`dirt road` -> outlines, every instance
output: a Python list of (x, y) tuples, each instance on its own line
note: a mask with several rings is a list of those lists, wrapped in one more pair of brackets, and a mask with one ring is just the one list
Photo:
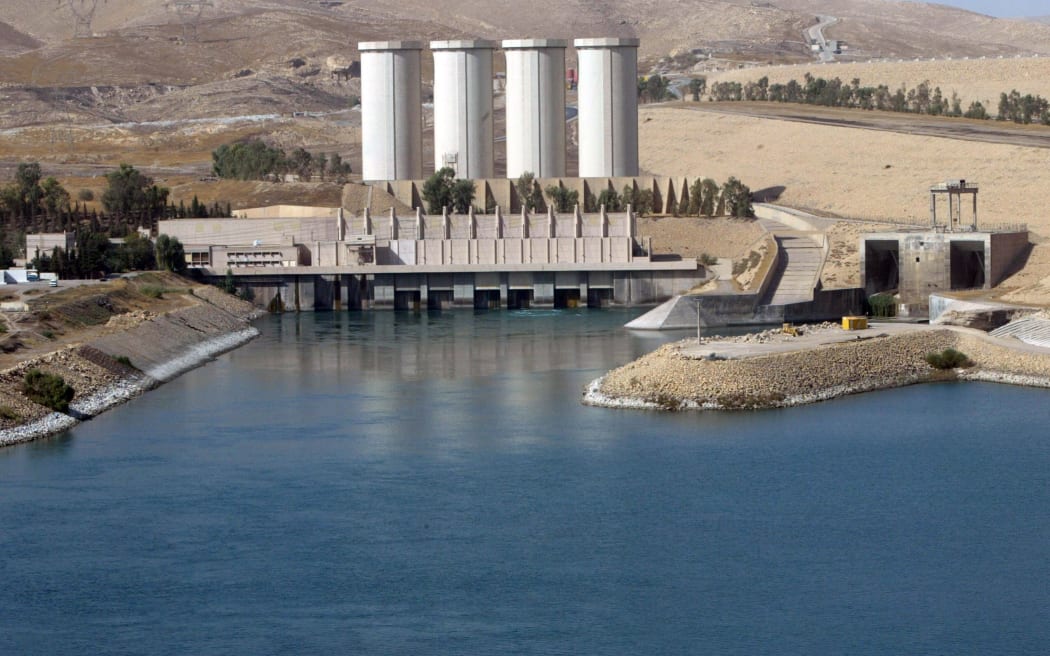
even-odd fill
[(898, 113), (822, 107), (770, 102), (721, 102), (703, 103), (681, 102), (673, 106), (704, 112), (740, 115), (759, 118), (799, 122), (965, 140), (1050, 149), (1050, 127), (1038, 125), (1021, 125), (991, 120), (977, 120)]

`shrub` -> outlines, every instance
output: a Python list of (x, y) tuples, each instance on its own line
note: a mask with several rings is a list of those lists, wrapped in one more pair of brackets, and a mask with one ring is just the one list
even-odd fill
[(14, 409), (9, 406), (0, 406), (0, 419), (15, 421), (19, 420), (21, 417)]
[(143, 285), (140, 290), (142, 294), (150, 298), (159, 299), (163, 297), (164, 288), (154, 285)]
[(50, 340), (54, 339), (54, 332), (50, 330), (42, 330), (41, 335), (45, 338)]
[(125, 355), (121, 355), (114, 358), (117, 362), (127, 367), (131, 368), (135, 368), (131, 361), (129, 357)]
[(935, 352), (928, 353), (925, 358), (927, 363), (933, 368), (941, 370), (947, 370), (971, 366), (973, 364), (965, 354), (952, 348), (947, 348), (939, 353)]
[(700, 263), (705, 266), (712, 266), (718, 263), (718, 258), (709, 254), (705, 252), (701, 254), (700, 258)]
[(76, 391), (59, 376), (43, 372), (37, 369), (32, 369), (25, 374), (23, 385), (23, 393), (34, 402), (60, 412), (68, 411), (69, 403), (74, 397)]
[(94, 200), (95, 196), (94, 192), (90, 189), (83, 188), (78, 191), (77, 197), (79, 201), (89, 202)]
[(868, 303), (871, 309), (871, 313), (873, 317), (894, 317), (896, 314), (896, 299), (892, 294), (882, 293), (871, 295), (868, 299)]

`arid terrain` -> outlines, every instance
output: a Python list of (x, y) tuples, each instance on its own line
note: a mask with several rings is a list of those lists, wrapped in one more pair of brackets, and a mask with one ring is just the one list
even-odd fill
[(803, 83), (806, 73), (827, 79), (838, 78), (847, 84), (858, 78), (862, 86), (888, 85), (892, 92), (902, 86), (911, 89), (926, 81), (933, 87), (939, 87), (945, 98), (951, 98), (953, 93), (957, 93), (964, 109), (973, 101), (981, 102), (993, 114), (1001, 94), (1015, 89), (1024, 94), (1036, 94), (1050, 98), (1050, 56), (1033, 57), (987, 58), (916, 60), (869, 61), (852, 63), (806, 64), (783, 66), (765, 66), (716, 72), (708, 75), (709, 85), (719, 82), (732, 81), (743, 83), (767, 77), (770, 83), (786, 83), (793, 80)]
[[(0, 7), (0, 175), (8, 179), (16, 163), (33, 159), (74, 193), (89, 188), (97, 199), (106, 181), (100, 176), (122, 162), (131, 162), (171, 189), (173, 201), (229, 201), (234, 208), (275, 203), (358, 204), (363, 195), (331, 183), (218, 182), (208, 179), (212, 151), (222, 144), (256, 137), (283, 148), (340, 154), (357, 171), (360, 167), (360, 113), (350, 107), (360, 87), (352, 73), (357, 41), (389, 38), (638, 36), (642, 41), (642, 71), (703, 72), (710, 81), (801, 80), (805, 73), (895, 88), (927, 82), (966, 103), (977, 99), (994, 111), (999, 93), (1013, 89), (1050, 97), (1050, 56), (1050, 34), (1050, 25), (1034, 20), (1003, 20), (943, 6), (884, 0), (781, 0), (773, 4), (734, 0), (677, 0), (656, 6), (637, 0), (520, 4), (502, 0), (482, 5), (394, 0), (334, 2), (218, 0), (195, 20), (184, 21), (162, 0), (98, 1), (88, 37), (73, 38), (74, 22), (68, 1), (40, 12), (27, 0), (7, 0)], [(958, 176), (979, 182), (981, 222), (1029, 224), (1037, 244), (1025, 270), (1007, 282), (1027, 298), (1050, 284), (1050, 257), (1041, 242), (1050, 235), (1050, 220), (1041, 211), (1040, 192), (1047, 188), (1050, 128), (786, 105), (709, 102), (643, 106), (641, 113), (641, 160), (644, 173), (681, 176), (739, 177), (764, 199), (828, 216), (886, 223), (926, 222), (929, 185)], [(653, 236), (660, 253), (733, 257), (754, 242), (753, 228), (662, 217), (647, 221), (642, 232)], [(832, 260), (825, 272), (825, 285), (842, 286), (855, 282), (855, 236), (866, 227), (846, 223), (832, 229)], [(819, 15), (837, 18), (824, 35), (849, 43), (838, 63), (816, 64), (802, 33)], [(430, 78), (428, 57), (424, 57), (424, 85)], [(374, 199), (375, 207), (389, 206), (391, 199)]]

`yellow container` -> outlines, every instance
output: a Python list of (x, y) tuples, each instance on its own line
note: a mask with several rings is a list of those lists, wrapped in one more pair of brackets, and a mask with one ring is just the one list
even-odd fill
[(842, 319), (842, 328), (847, 331), (868, 329), (868, 324), (867, 317), (863, 316), (844, 316)]

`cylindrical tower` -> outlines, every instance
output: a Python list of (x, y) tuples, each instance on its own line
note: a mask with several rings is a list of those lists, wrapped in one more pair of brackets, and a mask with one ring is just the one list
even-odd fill
[(409, 179), (422, 178), (421, 54), (422, 43), (413, 41), (380, 41), (358, 43), (361, 60), (362, 164), (362, 178), (367, 181)]
[(590, 38), (574, 40), (579, 60), (578, 109), (579, 177), (610, 177), (635, 176), (639, 175), (638, 152), (638, 112), (637, 51), (640, 40), (632, 38)]
[(479, 40), (455, 40), (451, 41), (432, 41), (430, 45), (434, 59), (434, 171), (446, 166), (455, 169), (457, 177), (471, 179), (493, 177), (493, 51), (496, 46), (495, 42)]
[(552, 39), (525, 39), (502, 41), (506, 56), (506, 124), (507, 178), (516, 178), (529, 170), (539, 178), (565, 176), (565, 49), (568, 41)]

